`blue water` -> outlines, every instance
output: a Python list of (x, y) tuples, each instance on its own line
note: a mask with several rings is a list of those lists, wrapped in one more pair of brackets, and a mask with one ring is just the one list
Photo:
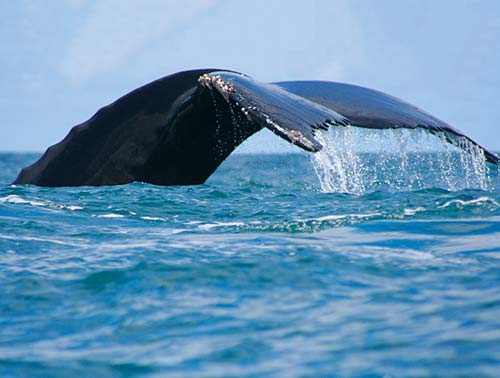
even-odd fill
[[(401, 185), (401, 172), (381, 169), (376, 179), (381, 183), (356, 194), (326, 193), (306, 155), (232, 155), (204, 185), (188, 187), (160, 187), (141, 183), (112, 187), (45, 188), (9, 185), (21, 167), (35, 160), (39, 154), (0, 154), (0, 377), (496, 377), (500, 376), (500, 180), (498, 169), (488, 172), (487, 189), (454, 189), (424, 185)], [(365, 171), (371, 166), (369, 154), (362, 163)]]

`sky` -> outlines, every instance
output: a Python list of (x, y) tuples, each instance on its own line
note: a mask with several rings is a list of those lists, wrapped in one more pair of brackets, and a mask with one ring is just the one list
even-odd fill
[[(71, 127), (90, 118), (97, 110), (137, 87), (177, 71), (207, 67), (225, 68), (243, 72), (261, 81), (302, 80), (328, 80), (352, 83), (380, 90), (411, 102), (459, 129), (489, 149), (500, 150), (500, 22), (500, 0), (319, 0), (315, 1), (269, 0), (242, 1), (238, 0), (102, 0), (16, 1), (0, 0), (0, 89), (0, 151), (42, 151), (63, 138)], [(269, 133), (260, 133), (245, 144), (245, 152), (283, 151), (291, 147)]]

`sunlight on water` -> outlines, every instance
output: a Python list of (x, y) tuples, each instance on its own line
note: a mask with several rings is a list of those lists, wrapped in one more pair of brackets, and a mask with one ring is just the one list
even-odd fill
[(491, 185), (488, 166), (485, 160), (483, 151), (465, 138), (455, 139), (459, 147), (446, 142), (448, 136), (443, 133), (432, 134), (422, 129), (373, 130), (347, 126), (349, 127), (333, 127), (326, 131), (317, 132), (316, 137), (324, 147), (320, 152), (311, 155), (312, 165), (320, 183), (321, 191), (360, 194), (381, 190), (392, 191), (409, 191), (430, 188), (437, 188), (453, 191), (468, 189), (489, 190)]

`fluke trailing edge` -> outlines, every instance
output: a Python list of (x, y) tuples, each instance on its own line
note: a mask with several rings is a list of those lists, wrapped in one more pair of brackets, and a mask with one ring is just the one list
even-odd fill
[(466, 139), (480, 148), (488, 162), (499, 164), (499, 158), (444, 122), (401, 100), (374, 90), (342, 83), (315, 81), (295, 81), (266, 84), (235, 72), (212, 69), (203, 69), (182, 72), (167, 76), (135, 90), (100, 110), (89, 120), (74, 127), (62, 141), (48, 149), (38, 161), (22, 170), (14, 183), (47, 186), (111, 185), (141, 181), (161, 185), (186, 185), (203, 183), (235, 148), (247, 138), (264, 127), (290, 142), (310, 152), (316, 152), (323, 148), (315, 137), (316, 130), (349, 125), (374, 129), (422, 128), (434, 133), (442, 133), (448, 142), (460, 146), (460, 140)]

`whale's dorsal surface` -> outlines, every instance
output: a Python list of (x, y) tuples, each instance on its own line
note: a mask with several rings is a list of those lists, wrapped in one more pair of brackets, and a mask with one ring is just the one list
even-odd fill
[[(201, 69), (176, 73), (140, 87), (100, 110), (87, 121), (74, 127), (62, 141), (48, 149), (38, 161), (22, 170), (14, 183), (47, 186), (112, 185), (141, 181), (161, 185), (187, 185), (203, 183), (235, 148), (247, 138), (265, 126), (279, 136), (307, 151), (316, 152), (323, 148), (315, 136), (316, 130), (349, 125), (381, 129), (394, 128), (421, 128), (434, 132), (443, 132), (448, 141), (458, 145), (457, 138), (465, 138), (477, 144), (452, 127), (410, 104), (381, 92), (348, 84), (314, 81), (301, 81), (266, 84), (232, 71), (212, 69)], [(500, 158), (479, 145), (489, 163), (499, 164)]]
[(459, 130), (454, 128), (445, 122), (433, 116), (421, 109), (403, 100), (379, 91), (355, 85), (343, 83), (322, 81), (291, 81), (276, 83), (281, 88), (329, 108), (334, 109), (347, 118), (351, 124), (359, 127), (377, 129), (394, 129), (403, 128), (414, 129), (419, 128), (427, 130), (432, 133), (442, 133), (448, 142), (460, 147), (460, 139), (464, 138), (481, 149), (487, 161), (494, 164), (500, 164), (499, 156), (492, 153), (464, 134)]

